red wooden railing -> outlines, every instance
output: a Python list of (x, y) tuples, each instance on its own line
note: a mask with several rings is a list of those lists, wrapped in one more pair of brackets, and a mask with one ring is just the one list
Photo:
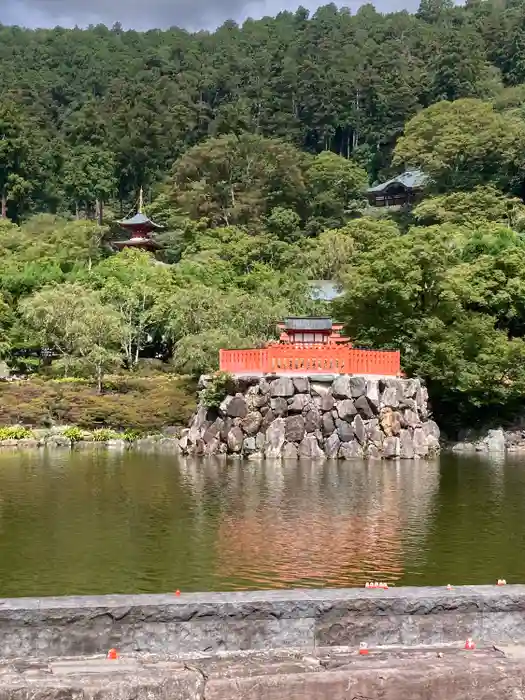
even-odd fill
[(399, 351), (386, 351), (362, 350), (336, 344), (332, 345), (311, 344), (303, 345), (282, 344), (260, 349), (234, 350), (220, 350), (220, 370), (236, 374), (253, 372), (260, 373), (334, 374), (369, 374), (385, 376), (397, 376), (401, 374)]

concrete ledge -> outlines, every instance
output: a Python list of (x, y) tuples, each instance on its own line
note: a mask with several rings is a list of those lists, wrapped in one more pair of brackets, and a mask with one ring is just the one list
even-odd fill
[(525, 681), (525, 665), (522, 658), (515, 658), (495, 649), (467, 652), (451, 647), (443, 649), (414, 648), (371, 651), (368, 657), (359, 656), (355, 649), (342, 648), (318, 649), (314, 656), (297, 650), (228, 654), (199, 657), (185, 662), (172, 657), (145, 657), (122, 662), (106, 662), (100, 659), (65, 660), (59, 663), (40, 663), (29, 660), (0, 663), (0, 698), (23, 700), (62, 700), (67, 697), (100, 700), (287, 700), (406, 700), (410, 698), (431, 698), (435, 700), (492, 700), (496, 698), (523, 699), (522, 691)]
[(525, 644), (525, 585), (500, 587), (493, 586), (444, 588), (403, 588), (380, 591), (359, 589), (270, 591), (262, 592), (148, 595), (124, 595), (85, 597), (0, 599), (0, 647), (2, 656), (59, 657), (105, 654), (111, 646), (127, 653), (164, 653), (184, 655), (206, 652), (292, 648), (311, 650), (323, 646), (357, 646), (361, 641), (371, 645), (405, 645), (463, 643), (470, 636), (479, 644)]

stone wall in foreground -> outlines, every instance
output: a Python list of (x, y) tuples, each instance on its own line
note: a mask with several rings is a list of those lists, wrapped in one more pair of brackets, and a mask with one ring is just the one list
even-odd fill
[(353, 459), (357, 458), (392, 459), (397, 458), (410, 459), (425, 458), (439, 453), (439, 427), (430, 417), (427, 390), (418, 379), (372, 379), (359, 376), (342, 375), (337, 377), (244, 377), (236, 380), (236, 393), (226, 397), (219, 408), (208, 408), (201, 404), (179, 443), (182, 453), (194, 455), (226, 454), (243, 456), (251, 460), (268, 459)]
[(147, 595), (124, 595), (81, 597), (9, 599), (0, 601), (0, 649), (3, 658), (56, 657), (106, 654), (109, 648), (117, 648), (122, 655), (130, 653), (191, 655), (195, 653), (290, 648), (313, 650), (321, 647), (356, 646), (363, 642), (370, 646), (401, 645), (410, 647), (424, 645), (464, 644), (467, 638), (472, 638), (478, 647), (496, 644), (525, 644), (523, 613), (525, 607), (525, 586), (508, 585), (503, 588), (492, 586), (445, 588), (404, 588), (385, 590), (368, 589), (261, 591), (254, 592)]

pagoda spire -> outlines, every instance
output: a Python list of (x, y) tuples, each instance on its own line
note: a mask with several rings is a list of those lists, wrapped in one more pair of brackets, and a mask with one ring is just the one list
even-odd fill
[(115, 241), (113, 245), (118, 249), (122, 249), (128, 247), (133, 247), (153, 251), (161, 247), (152, 237), (152, 231), (161, 230), (164, 228), (152, 221), (148, 216), (143, 213), (143, 189), (141, 186), (139, 193), (138, 209), (136, 214), (130, 218), (117, 222), (122, 228), (131, 234), (131, 238), (127, 240)]

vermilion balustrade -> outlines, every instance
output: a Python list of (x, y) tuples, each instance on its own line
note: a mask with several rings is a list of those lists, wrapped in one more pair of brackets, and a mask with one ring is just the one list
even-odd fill
[(399, 351), (386, 351), (362, 350), (340, 345), (294, 344), (282, 344), (260, 349), (234, 350), (220, 350), (220, 369), (234, 374), (254, 373), (347, 374), (369, 374), (385, 376), (397, 376), (401, 374)]

